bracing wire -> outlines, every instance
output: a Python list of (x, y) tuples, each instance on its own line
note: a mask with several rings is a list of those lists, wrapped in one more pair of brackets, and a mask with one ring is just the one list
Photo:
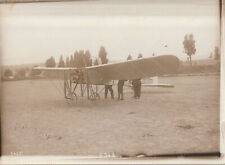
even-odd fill
[(56, 84), (54, 80), (51, 79), (53, 78), (47, 78), (50, 79), (51, 84), (52, 84), (57, 91), (60, 96), (63, 94), (62, 92)]

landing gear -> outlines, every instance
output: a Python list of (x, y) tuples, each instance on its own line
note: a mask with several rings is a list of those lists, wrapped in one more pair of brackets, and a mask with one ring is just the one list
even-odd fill
[(72, 86), (74, 86), (72, 82), (69, 80), (65, 80), (64, 83), (64, 90), (65, 98), (68, 99), (75, 101), (77, 101), (78, 100), (77, 95), (75, 92), (75, 87)]
[[(67, 100), (69, 100), (77, 102), (79, 97), (83, 98), (85, 96), (85, 92), (87, 89), (87, 98), (92, 101), (99, 100), (100, 98), (100, 96), (97, 90), (97, 85), (95, 90), (94, 88), (94, 85), (89, 85), (84, 83), (83, 77), (81, 73), (80, 75), (78, 71), (78, 73), (69, 74), (67, 78), (64, 72), (64, 95)], [(80, 86), (80, 92), (77, 92), (77, 88), (79, 84)]]
[(100, 98), (100, 96), (98, 92), (96, 91), (94, 91), (93, 86), (92, 88), (92, 84), (91, 87), (88, 89), (90, 90), (89, 95), (89, 99), (92, 101), (99, 100)]

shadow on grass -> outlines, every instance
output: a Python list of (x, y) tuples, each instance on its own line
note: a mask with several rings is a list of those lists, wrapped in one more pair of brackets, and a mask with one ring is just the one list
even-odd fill
[(174, 93), (172, 91), (142, 91), (143, 94), (161, 94)]
[(88, 108), (96, 108), (94, 107), (102, 108), (112, 106), (117, 104), (118, 103), (117, 99), (111, 100), (113, 99), (105, 99), (93, 100), (89, 100), (86, 98), (81, 98), (83, 99), (71, 100), (65, 100), (64, 103), (65, 101), (64, 105), (66, 105), (68, 107), (75, 107), (79, 108), (83, 107)]
[[(111, 106), (115, 106), (119, 104), (130, 104), (130, 103), (135, 101), (135, 102), (143, 100), (141, 99), (143, 98), (138, 99), (138, 100), (133, 98), (132, 96), (125, 96), (125, 99), (122, 101), (117, 99), (117, 97), (116, 97), (113, 99), (110, 98), (106, 99), (102, 98), (94, 100), (88, 100), (87, 97), (79, 97), (76, 99), (70, 100), (72, 99), (66, 99), (62, 97), (55, 99), (54, 98), (46, 100), (44, 104), (51, 107), (68, 108), (72, 107), (77, 108), (97, 108), (95, 107), (102, 108), (106, 108)], [(149, 96), (157, 94), (167, 94), (174, 93), (171, 91), (142, 91), (142, 94), (148, 94)]]

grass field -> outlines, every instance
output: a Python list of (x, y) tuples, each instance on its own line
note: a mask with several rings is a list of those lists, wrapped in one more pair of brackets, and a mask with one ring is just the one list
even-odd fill
[[(140, 154), (152, 155), (159, 154), (194, 153), (219, 152), (219, 76), (187, 76), (183, 77), (163, 77), (159, 78), (160, 83), (172, 83), (176, 88), (166, 88), (148, 87), (142, 88), (142, 95), (140, 100), (136, 100), (132, 98), (133, 93), (131, 89), (125, 87), (125, 100), (121, 101), (106, 99), (101, 99), (95, 102), (84, 99), (78, 100), (78, 103), (69, 103), (64, 100), (62, 92), (58, 90), (55, 85), (61, 86), (57, 82), (48, 80), (32, 80), (3, 82), (2, 103), (2, 149), (3, 155), (17, 154), (28, 155), (98, 155), (103, 153), (128, 156), (134, 156)], [(116, 85), (114, 91), (117, 96)]]

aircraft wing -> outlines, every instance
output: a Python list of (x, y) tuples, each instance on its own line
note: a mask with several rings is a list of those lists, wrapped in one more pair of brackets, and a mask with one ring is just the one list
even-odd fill
[(84, 75), (83, 77), (84, 77), (83, 83), (89, 82), (87, 83), (92, 84), (104, 84), (111, 80), (126, 80), (139, 79), (147, 77), (159, 76), (162, 75), (175, 73), (178, 68), (179, 64), (179, 60), (176, 56), (170, 55), (161, 55), (163, 56), (158, 56), (154, 57), (144, 58), (117, 63), (107, 64), (93, 66), (81, 68), (77, 68), (71, 67), (70, 68), (64, 67), (61, 68), (57, 67), (35, 67), (34, 69), (57, 72), (62, 72), (66, 71), (66, 73), (71, 73), (74, 71), (78, 70), (82, 70)]
[(142, 84), (143, 87), (159, 87), (168, 88), (172, 88), (175, 86), (171, 84)]
[(67, 67), (34, 67), (33, 69), (44, 71), (70, 71), (77, 70), (77, 68)]
[(86, 69), (86, 74), (88, 74), (88, 83), (93, 84), (103, 84), (111, 80), (124, 80), (141, 79), (141, 78), (157, 76), (176, 73), (177, 70), (179, 66), (179, 60), (176, 56), (170, 55), (164, 55), (160, 56), (147, 58), (144, 58), (117, 63), (111, 64), (100, 65), (88, 67)]
[[(170, 84), (141, 84), (142, 87), (156, 87), (169, 88), (174, 88), (174, 85)], [(128, 87), (133, 87), (133, 85), (131, 84), (127, 84), (129, 85), (124, 85)]]

